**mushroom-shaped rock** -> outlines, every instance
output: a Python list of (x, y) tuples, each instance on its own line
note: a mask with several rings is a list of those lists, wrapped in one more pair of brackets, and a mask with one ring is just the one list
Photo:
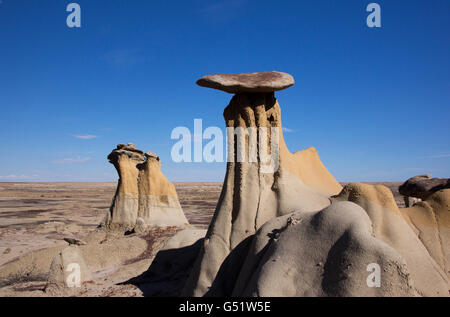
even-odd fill
[[(340, 192), (342, 188), (321, 162), (316, 150), (311, 148), (291, 154), (283, 140), (280, 107), (274, 95), (274, 91), (291, 86), (294, 82), (291, 75), (275, 72), (245, 74), (204, 76), (197, 84), (236, 93), (224, 111), (227, 133), (235, 133), (228, 136), (228, 140), (236, 140), (236, 144), (228, 144), (228, 160), (226, 174), (222, 192), (201, 251), (182, 294), (188, 296), (219, 295), (229, 295), (229, 285), (240, 269), (239, 260), (244, 255), (231, 251), (245, 249), (246, 241), (267, 221), (294, 211), (314, 212), (327, 207), (330, 203), (329, 197)], [(238, 131), (249, 131), (239, 135)], [(241, 153), (246, 157), (242, 161)], [(221, 269), (228, 271), (219, 273)]]
[(175, 187), (171, 182), (169, 182), (162, 172), (159, 156), (150, 152), (145, 153), (136, 148), (133, 144), (129, 143), (128, 145), (120, 144), (109, 154), (108, 159), (115, 167), (119, 175), (119, 180), (117, 190), (111, 206), (102, 225), (108, 228), (115, 229), (130, 230), (134, 228), (139, 217), (138, 231), (146, 225), (153, 226), (185, 226), (188, 222), (179, 203)]
[[(199, 80), (200, 85), (236, 93), (224, 112), (228, 139), (228, 160), (226, 174), (221, 196), (201, 249), (182, 293), (186, 296), (412, 296), (448, 296), (448, 252), (446, 236), (448, 232), (448, 189), (440, 190), (413, 207), (399, 211), (391, 191), (386, 187), (361, 184), (349, 184), (343, 189), (322, 164), (315, 149), (311, 148), (291, 154), (283, 140), (280, 107), (274, 95), (274, 90), (243, 90), (252, 85), (243, 84), (245, 76), (227, 80), (218, 76), (207, 82)], [(368, 264), (379, 264), (383, 277), (379, 288), (366, 288)], [(267, 156), (272, 168), (267, 169)]]
[(196, 81), (199, 86), (216, 89), (235, 94), (240, 93), (267, 93), (282, 90), (294, 85), (294, 78), (289, 74), (276, 71), (269, 71), (265, 72), (246, 73), (232, 74), (225, 74), (207, 75)]
[(432, 194), (438, 191), (443, 189), (450, 188), (450, 179), (444, 178), (431, 178), (431, 175), (419, 175), (409, 179), (399, 187), (399, 191), (402, 195), (410, 197), (415, 197), (424, 200)]

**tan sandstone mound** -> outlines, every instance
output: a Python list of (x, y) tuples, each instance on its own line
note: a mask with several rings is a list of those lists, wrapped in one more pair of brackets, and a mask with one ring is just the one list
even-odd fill
[(144, 225), (155, 226), (185, 226), (188, 222), (179, 203), (175, 187), (171, 182), (169, 182), (162, 172), (159, 157), (155, 154), (148, 152), (144, 153), (136, 148), (133, 144), (119, 144), (115, 150), (108, 156), (108, 160), (114, 165), (119, 175), (119, 180), (117, 190), (110, 209), (102, 225), (113, 229), (117, 228), (129, 230), (134, 228), (139, 217), (139, 231)]
[[(387, 187), (379, 185), (375, 186), (366, 184), (347, 184), (340, 193), (332, 198), (332, 204), (323, 210), (311, 213), (299, 212), (276, 218), (266, 223), (251, 240), (251, 247), (244, 253), (246, 259), (238, 276), (225, 289), (235, 296), (448, 296), (450, 285), (448, 277), (448, 254), (450, 190), (442, 190), (435, 193), (426, 200), (411, 208), (399, 209), (395, 203), (392, 193)], [(369, 265), (377, 264), (381, 271), (379, 287), (369, 287), (367, 283)]]
[[(347, 184), (340, 193), (332, 198), (332, 205), (318, 212), (296, 212), (282, 217), (278, 217), (266, 223), (253, 238), (244, 263), (237, 278), (226, 289), (234, 296), (448, 296), (450, 282), (444, 271), (447, 259), (448, 219), (449, 194), (443, 190), (433, 194), (429, 202), (425, 201), (412, 208), (398, 209), (391, 192), (386, 186), (362, 184)], [(376, 265), (380, 273), (378, 286), (370, 285), (372, 278), (369, 274)], [(435, 209), (438, 215), (430, 218)], [(435, 222), (431, 221), (434, 217), (441, 220)]]
[(450, 189), (445, 189), (432, 193), (426, 200), (417, 203), (413, 206), (409, 208), (400, 209), (401, 213), (410, 225), (412, 229), (428, 251), (432, 257), (446, 274), (450, 279)]
[[(414, 290), (407, 265), (401, 256), (387, 244), (375, 238), (371, 220), (362, 208), (352, 202), (336, 202), (323, 210), (311, 213), (305, 212), (296, 212), (270, 221), (261, 228), (254, 238), (246, 259), (233, 290), (233, 296), (392, 296), (414, 296)], [(374, 264), (378, 265), (381, 276), (380, 287), (368, 287), (367, 280)]]
[[(448, 292), (450, 283), (444, 271), (438, 264), (429, 251), (405, 219), (404, 214), (397, 206), (392, 193), (387, 187), (380, 185), (375, 186), (366, 184), (350, 184), (345, 186), (341, 193), (333, 199), (340, 200), (347, 200), (355, 203), (362, 207), (369, 217), (371, 219), (374, 237), (392, 247), (404, 259), (409, 271), (413, 286), (417, 294), (424, 296), (448, 296)], [(439, 245), (439, 240), (435, 239), (430, 245)]]
[(66, 288), (79, 287), (83, 283), (92, 279), (91, 274), (78, 246), (74, 245), (71, 245), (60, 252), (53, 260), (50, 267), (48, 282), (51, 284), (61, 287), (68, 287)]
[[(257, 132), (240, 139), (237, 134), (229, 135), (229, 139), (235, 140), (228, 153), (233, 159), (228, 161), (225, 179), (220, 198), (202, 248), (184, 290), (183, 294), (193, 296), (229, 294), (232, 287), (228, 284), (233, 282), (237, 276), (243, 256), (239, 251), (245, 252), (251, 236), (266, 222), (294, 211), (314, 212), (330, 206), (330, 196), (340, 192), (341, 187), (320, 161), (317, 151), (313, 148), (291, 154), (283, 141), (280, 107), (274, 95), (274, 91), (290, 87), (294, 82), (291, 75), (275, 72), (259, 73), (205, 76), (198, 81), (199, 85), (236, 93), (224, 111), (224, 116), (227, 128), (243, 129)], [(240, 160), (242, 153), (245, 153), (246, 159)], [(245, 151), (239, 152), (239, 146)]]

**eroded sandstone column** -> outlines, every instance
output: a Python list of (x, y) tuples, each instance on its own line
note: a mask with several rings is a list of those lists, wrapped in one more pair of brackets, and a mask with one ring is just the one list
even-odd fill
[(179, 203), (175, 187), (164, 175), (161, 170), (160, 160), (158, 156), (150, 152), (145, 153), (137, 149), (134, 145), (129, 143), (128, 145), (120, 144), (111, 153), (107, 158), (115, 167), (119, 175), (119, 181), (115, 196), (109, 211), (102, 225), (111, 229), (117, 229), (130, 230), (134, 228), (139, 217), (146, 225), (153, 226), (185, 226), (188, 222)]
[(138, 181), (139, 197), (138, 217), (144, 218), (145, 223), (156, 226), (182, 226), (188, 224), (187, 220), (180, 205), (174, 184), (169, 181), (162, 172), (159, 158), (156, 154), (149, 152), (145, 153), (146, 160), (144, 164), (139, 165), (139, 177)]
[(139, 200), (139, 193), (138, 182), (139, 170), (138, 166), (145, 162), (145, 158), (144, 153), (136, 148), (133, 144), (129, 143), (128, 145), (120, 144), (108, 156), (109, 162), (114, 165), (119, 176), (118, 184), (112, 204), (104, 222), (106, 226), (112, 229), (132, 229), (136, 222), (138, 216)]
[[(256, 135), (251, 133), (243, 139), (234, 134), (234, 145), (228, 149), (235, 160), (227, 163), (227, 169), (222, 192), (200, 254), (195, 264), (184, 290), (184, 295), (193, 296), (211, 295), (215, 296), (230, 294), (242, 264), (242, 260), (249, 242), (247, 238), (254, 234), (264, 223), (276, 217), (295, 211), (311, 212), (321, 210), (330, 204), (329, 196), (340, 192), (341, 187), (322, 164), (315, 149), (311, 148), (292, 154), (288, 150), (283, 139), (280, 107), (274, 95), (275, 91), (287, 88), (294, 84), (294, 79), (289, 74), (277, 72), (217, 75), (205, 76), (196, 83), (201, 86), (218, 89), (235, 94), (223, 113), (227, 128), (251, 130), (256, 131)], [(243, 162), (239, 156), (238, 145), (244, 144), (246, 158)], [(267, 154), (276, 162), (274, 170), (267, 169)], [(256, 149), (256, 157), (251, 156), (252, 149)]]

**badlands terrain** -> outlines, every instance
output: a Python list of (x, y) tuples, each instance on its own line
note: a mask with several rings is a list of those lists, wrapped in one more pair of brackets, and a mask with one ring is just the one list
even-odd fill
[[(75, 237), (83, 239), (96, 229), (109, 209), (118, 183), (0, 183), (0, 269), (19, 259), (32, 258), (35, 251), (50, 249), (56, 253), (68, 245), (62, 238), (69, 237)], [(207, 229), (221, 190), (222, 183), (175, 183), (181, 206), (190, 223), (201, 229)], [(12, 277), (0, 276), (0, 296), (44, 296), (43, 290), (47, 280), (47, 273), (41, 272), (31, 260), (30, 263), (14, 273)], [(149, 261), (155, 254), (147, 252), (146, 245), (137, 256), (148, 257), (143, 262), (142, 270), (149, 266)], [(103, 295), (107, 296), (122, 295), (121, 290), (122, 286), (110, 293), (102, 293), (92, 292), (85, 295)], [(129, 286), (136, 290), (136, 295), (143, 295), (135, 286)], [(132, 272), (124, 280), (136, 276)]]
[(223, 112), (227, 131), (232, 133), (228, 141), (228, 160), (223, 184), (173, 184), (164, 175), (158, 154), (141, 150), (131, 143), (117, 145), (106, 158), (117, 170), (119, 183), (105, 184), (1, 184), (0, 189), (0, 296), (176, 296), (199, 297), (205, 296), (268, 297), (411, 297), (415, 296), (436, 297), (449, 296), (450, 284), (450, 179), (421, 175), (410, 178), (404, 183), (369, 184), (365, 183), (340, 184), (322, 163), (317, 149), (312, 147), (291, 153), (284, 141), (281, 119), (281, 107), (274, 93), (294, 85), (294, 78), (286, 73), (271, 71), (256, 73), (207, 75), (196, 81), (199, 86), (220, 90), (233, 95)]
[[(0, 183), (0, 266), (33, 250), (60, 245), (66, 245), (62, 238), (73, 235), (79, 237), (83, 237), (98, 226), (110, 207), (116, 188), (118, 183)], [(175, 183), (182, 207), (190, 223), (201, 229), (207, 229), (221, 190), (222, 183)]]
[[(75, 237), (83, 239), (96, 229), (109, 209), (118, 183), (0, 183), (0, 269), (9, 263), (31, 256), (36, 251), (48, 249), (60, 250), (69, 245), (62, 238), (69, 237)], [(175, 183), (176, 188), (181, 206), (190, 224), (201, 229), (207, 229), (214, 212), (221, 191), (222, 183)], [(40, 272), (32, 263), (15, 274), (13, 278), (0, 278), (0, 296), (45, 296), (44, 288), (47, 282), (46, 272)], [(83, 295), (90, 296), (128, 296), (131, 288), (132, 295), (143, 296), (143, 292), (133, 285), (121, 286), (116, 286), (112, 281), (106, 280), (106, 288), (103, 293), (97, 290), (90, 290)], [(402, 183), (369, 183), (385, 185), (391, 189), (399, 207), (404, 207), (403, 196), (398, 193), (398, 186)], [(142, 270), (148, 265), (156, 252), (149, 253), (145, 250), (138, 256), (148, 257), (142, 261)], [(123, 277), (124, 282), (136, 274), (132, 273)]]

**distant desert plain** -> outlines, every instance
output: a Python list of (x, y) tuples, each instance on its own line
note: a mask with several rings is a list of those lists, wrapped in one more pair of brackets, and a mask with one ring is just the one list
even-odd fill
[[(97, 227), (105, 216), (110, 207), (117, 185), (116, 181), (109, 183), (0, 183), (0, 267), (5, 264), (35, 250), (68, 244), (62, 240), (66, 237), (75, 236), (81, 238)], [(191, 224), (202, 229), (207, 229), (220, 194), (222, 183), (175, 183), (180, 203), (186, 216)]]

